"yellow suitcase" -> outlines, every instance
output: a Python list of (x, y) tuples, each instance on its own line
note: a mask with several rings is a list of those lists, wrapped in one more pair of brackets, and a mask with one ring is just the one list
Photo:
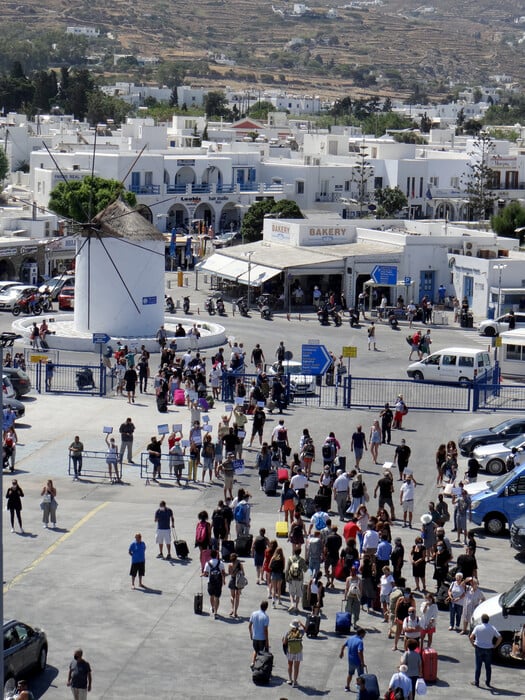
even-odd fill
[(289, 530), (287, 521), (277, 521), (276, 524), (276, 537), (288, 537)]

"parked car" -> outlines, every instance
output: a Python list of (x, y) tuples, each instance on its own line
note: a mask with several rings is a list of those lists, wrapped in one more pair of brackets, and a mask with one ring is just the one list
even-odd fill
[(4, 640), (4, 686), (15, 683), (30, 671), (35, 670), (39, 672), (45, 671), (47, 663), (48, 645), (46, 633), (38, 627), (32, 627), (17, 620), (10, 620), (4, 624), (3, 630)]
[(3, 292), (0, 292), (0, 311), (12, 311), (13, 307), (23, 298), (28, 297), (37, 292), (37, 287), (30, 285), (17, 285), (9, 288)]
[(502, 474), (505, 470), (506, 460), (514, 447), (520, 450), (525, 448), (525, 435), (520, 435), (503, 443), (499, 443), (477, 447), (472, 453), (473, 457), (479, 462), (481, 468), (485, 469), (489, 474), (494, 475)]
[(471, 619), (471, 628), (481, 623), (482, 614), (488, 614), (490, 622), (499, 632), (502, 637), (502, 642), (494, 651), (494, 655), (498, 661), (509, 662), (513, 661), (511, 655), (513, 638), (516, 630), (520, 629), (525, 622), (525, 577), (521, 577), (508, 591), (491, 597), (476, 607)]
[(18, 286), (22, 283), (19, 281), (10, 281), (6, 280), (1, 282), (0, 283), (0, 292), (3, 292), (8, 290), (8, 289), (12, 287)]
[(492, 365), (489, 353), (480, 349), (460, 347), (450, 347), (433, 353), (424, 359), (409, 365), (407, 369), (407, 376), (419, 381), (428, 381), (452, 383), (469, 384), (473, 381), (475, 377), (490, 369)]
[(73, 310), (74, 308), (75, 286), (64, 286), (58, 295), (58, 306), (59, 310)]
[(512, 522), (510, 529), (510, 538), (511, 546), (515, 549), (520, 553), (525, 553), (525, 514)]
[(212, 241), (215, 248), (220, 248), (229, 247), (237, 244), (242, 242), (242, 237), (240, 232), (234, 231), (232, 232), (227, 232), (217, 235)]
[[(486, 319), (479, 324), (478, 329), (479, 334), (484, 335), (489, 337), (493, 337), (509, 329), (509, 314), (505, 314), (495, 319)], [(514, 312), (515, 322), (515, 328), (521, 328), (525, 327), (525, 312)]]
[(20, 368), (4, 367), (3, 370), (3, 375), (9, 379), (13, 387), (15, 394), (15, 396), (18, 400), (21, 396), (30, 392), (32, 387), (29, 375)]
[(3, 382), (3, 397), (7, 399), (15, 398), (16, 393), (9, 377), (4, 374), (2, 378)]
[(483, 525), (487, 533), (493, 535), (499, 535), (503, 533), (506, 526), (525, 514), (525, 464), (488, 482), (485, 489), (471, 496), (471, 521), (477, 525)]
[(25, 415), (25, 405), (20, 400), (13, 398), (7, 398), (5, 395), (3, 399), (3, 404), (4, 408), (9, 407), (13, 409), (16, 415), (16, 418), (19, 419)]
[(525, 416), (519, 418), (509, 419), (489, 428), (470, 430), (461, 434), (458, 440), (458, 446), (462, 455), (469, 456), (471, 452), (479, 446), (500, 443), (517, 436), (525, 434)]
[(292, 394), (311, 394), (316, 392), (316, 376), (303, 373), (302, 366), (300, 362), (292, 360), (288, 360), (282, 363), (282, 370), (278, 362), (273, 363), (267, 370), (267, 374), (272, 377), (278, 374), (290, 374), (290, 390)]
[(51, 298), (52, 300), (56, 300), (63, 287), (68, 286), (74, 286), (75, 282), (75, 275), (70, 273), (53, 277), (44, 282), (39, 288), (40, 293), (43, 293), (49, 287)]

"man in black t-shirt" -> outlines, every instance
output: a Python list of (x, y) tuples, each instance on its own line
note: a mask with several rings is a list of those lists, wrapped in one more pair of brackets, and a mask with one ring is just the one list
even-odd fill
[(404, 471), (408, 465), (411, 453), (411, 449), (406, 444), (405, 439), (401, 439), (401, 443), (397, 446), (395, 451), (393, 463), (397, 464), (399, 472), (399, 480), (405, 480), (403, 475)]
[(87, 692), (90, 692), (92, 687), (92, 674), (90, 664), (83, 659), (83, 653), (82, 649), (77, 649), (74, 653), (74, 660), (70, 663), (67, 684), (72, 689), (73, 697), (76, 699), (82, 700), (87, 697)]
[(381, 420), (382, 439), (382, 443), (385, 444), (385, 440), (390, 445), (391, 439), (391, 428), (393, 420), (393, 413), (390, 408), (389, 403), (386, 403), (384, 409), (380, 412), (379, 416)]
[(382, 478), (379, 479), (374, 490), (374, 499), (379, 491), (378, 508), (380, 509), (387, 505), (389, 505), (391, 520), (395, 520), (395, 510), (392, 495), (394, 491), (393, 480), (390, 472), (385, 472)]
[(342, 539), (336, 530), (338, 530), (337, 526), (332, 526), (330, 534), (326, 537), (325, 544), (325, 574), (327, 578), (327, 587), (334, 587), (334, 569), (339, 559), (339, 555), (342, 545)]

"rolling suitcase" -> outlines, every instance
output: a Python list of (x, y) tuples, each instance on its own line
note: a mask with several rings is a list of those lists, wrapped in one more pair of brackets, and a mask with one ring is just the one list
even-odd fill
[(253, 535), (240, 535), (235, 541), (235, 552), (238, 556), (243, 557), (249, 557), (251, 554), (251, 550), (253, 539)]
[(202, 614), (203, 608), (203, 601), (202, 582), (202, 578), (201, 580), (201, 592), (194, 595), (194, 613), (198, 615)]
[(305, 631), (307, 637), (317, 637), (319, 633), (320, 625), (320, 616), (316, 615), (308, 614), (305, 623), (306, 633)]
[(266, 685), (270, 682), (273, 666), (273, 654), (267, 651), (263, 651), (258, 653), (254, 662), (252, 672), (252, 679), (255, 685)]
[(184, 406), (186, 402), (185, 401), (185, 393), (183, 389), (176, 389), (174, 393), (174, 404), (178, 406)]
[(269, 473), (264, 482), (264, 491), (267, 496), (273, 496), (277, 495), (277, 491), (278, 481), (277, 474), (275, 471)]
[(306, 498), (304, 501), (304, 513), (305, 517), (310, 518), (314, 515), (315, 511), (315, 503), (314, 499), (310, 498)]
[(341, 612), (336, 612), (335, 629), (335, 633), (343, 635), (349, 635), (351, 628), (351, 615), (349, 612), (343, 611), (343, 603), (341, 603)]
[(158, 412), (163, 413), (169, 412), (168, 411), (168, 407), (167, 396), (164, 392), (163, 394), (159, 394), (156, 398), (156, 403)]
[(178, 539), (175, 531), (173, 531), (173, 542), (176, 554), (178, 558), (185, 559), (189, 556), (189, 549), (185, 540), (180, 540)]
[(379, 700), (381, 696), (380, 694), (378, 680), (375, 674), (362, 673), (361, 677), (364, 681), (364, 685), (365, 689), (368, 693), (367, 697), (369, 697), (373, 700)]
[(221, 557), (224, 563), (229, 563), (231, 554), (235, 552), (235, 542), (230, 540), (223, 540), (221, 550)]
[(302, 606), (303, 610), (311, 610), (310, 591), (309, 585), (305, 583), (303, 584), (302, 593)]
[(48, 350), (49, 348), (48, 342), (44, 338), (40, 338), (40, 344), (42, 349)]
[(315, 497), (314, 501), (316, 506), (320, 504), (322, 511), (328, 513), (330, 509), (331, 503), (331, 496), (318, 493)]
[(289, 479), (289, 472), (287, 468), (279, 468), (277, 471), (277, 475), (278, 481), (279, 483), (283, 483)]
[(288, 537), (289, 531), (289, 525), (288, 521), (284, 520), (280, 520), (276, 522), (275, 530), (276, 528), (276, 537)]
[(422, 675), (425, 682), (434, 682), (437, 680), (438, 666), (438, 655), (436, 650), (432, 648), (427, 648), (422, 650), (421, 654), (422, 660)]

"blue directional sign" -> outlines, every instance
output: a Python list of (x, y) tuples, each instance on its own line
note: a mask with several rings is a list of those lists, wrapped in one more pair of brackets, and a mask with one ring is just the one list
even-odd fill
[(145, 296), (147, 297), (142, 297), (142, 305), (153, 305), (157, 304), (157, 296)]
[(409, 276), (405, 276), (404, 281), (404, 285), (406, 286), (410, 286), (412, 283), (412, 278)]
[(314, 344), (310, 345), (302, 345), (302, 371), (304, 374), (321, 375), (325, 373), (331, 364), (332, 359), (328, 351), (324, 345)]
[(373, 280), (376, 284), (393, 285), (397, 284), (397, 266), (383, 265), (376, 265), (371, 272), (371, 276)]
[(108, 342), (110, 340), (110, 336), (105, 333), (93, 333), (92, 337), (92, 341), (94, 344), (101, 343), (103, 344)]

